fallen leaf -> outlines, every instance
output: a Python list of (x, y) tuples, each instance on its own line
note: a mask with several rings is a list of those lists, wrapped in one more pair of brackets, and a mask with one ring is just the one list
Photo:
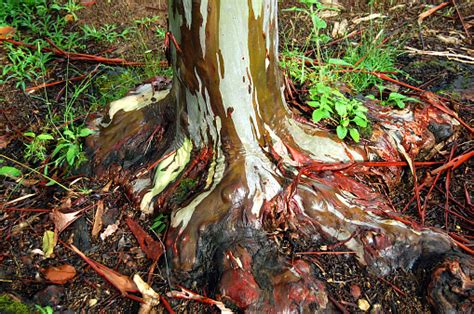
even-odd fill
[(111, 284), (123, 294), (121, 295), (125, 295), (130, 292), (137, 292), (138, 288), (134, 282), (127, 276), (121, 274), (93, 260), (88, 258), (86, 255), (73, 245), (70, 245), (70, 248), (76, 253), (88, 264), (101, 276)]
[(17, 30), (13, 27), (9, 26), (0, 26), (0, 39), (6, 39), (11, 38), (16, 31)]
[(6, 148), (11, 141), (12, 139), (12, 137), (8, 137), (7, 135), (0, 135), (0, 149), (2, 149)]
[(48, 230), (44, 232), (43, 238), (43, 242), (42, 249), (44, 253), (44, 257), (47, 258), (48, 258), (52, 255), (54, 248), (56, 244), (55, 237), (55, 232)]
[(137, 240), (142, 250), (146, 255), (150, 259), (154, 261), (160, 258), (163, 253), (163, 249), (161, 243), (153, 239), (147, 232), (143, 230), (139, 224), (129, 217), (127, 217), (126, 222), (132, 232)]
[(58, 284), (64, 284), (72, 279), (76, 276), (76, 271), (74, 267), (70, 265), (66, 264), (63, 265), (54, 267), (52, 267), (48, 268), (43, 271), (43, 274), (45, 278), (53, 283)]
[(108, 225), (105, 231), (101, 234), (100, 233), (100, 237), (103, 241), (108, 237), (115, 233), (118, 229), (118, 224), (116, 223), (117, 224)]
[(96, 4), (96, 1), (85, 0), (81, 0), (80, 4), (83, 6), (88, 7), (93, 5)]
[(92, 231), (92, 237), (97, 238), (102, 228), (102, 216), (104, 212), (104, 205), (102, 200), (99, 200), (97, 204), (97, 207), (95, 215), (94, 220)]
[(57, 208), (53, 208), (51, 215), (51, 219), (53, 220), (57, 234), (58, 235), (64, 230), (71, 224), (81, 216), (82, 212), (82, 210), (74, 211), (76, 212), (67, 213), (63, 213)]
[(359, 299), (357, 304), (358, 304), (359, 309), (365, 312), (366, 311), (368, 311), (370, 307), (370, 305), (368, 301), (364, 299)]
[(142, 295), (144, 303), (142, 303), (140, 307), (139, 314), (145, 314), (154, 313), (153, 307), (160, 303), (160, 295), (156, 292), (145, 282), (143, 280), (138, 274), (134, 274), (133, 280), (136, 285), (138, 289)]

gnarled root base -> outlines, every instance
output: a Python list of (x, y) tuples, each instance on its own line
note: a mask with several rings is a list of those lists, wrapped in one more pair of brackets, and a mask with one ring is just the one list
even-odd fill
[[(445, 256), (444, 261), (436, 268), (428, 288), (428, 295), (434, 307), (440, 312), (467, 309), (473, 304), (472, 259), (468, 257), (454, 259), (450, 256), (460, 256), (451, 240), (440, 232), (407, 225), (386, 206), (383, 197), (341, 172), (308, 172), (295, 176), (295, 171), (280, 172), (274, 164), (274, 174), (258, 165), (268, 165), (268, 160), (260, 160), (265, 154), (257, 155), (252, 160), (257, 179), (268, 179), (257, 183), (262, 190), (251, 188), (246, 175), (246, 158), (226, 147), (227, 143), (214, 142), (210, 147), (193, 145), (175, 123), (184, 119), (175, 113), (174, 98), (152, 89), (146, 93), (131, 94), (135, 106), (128, 111), (126, 106), (116, 106), (112, 121), (93, 138), (89, 146), (95, 153), (93, 167), (99, 172), (113, 174), (118, 182), (128, 186), (144, 211), (152, 212), (154, 207), (171, 213), (171, 225), (166, 238), (166, 244), (176, 280), (181, 282), (194, 281), (207, 288), (207, 292), (250, 312), (297, 312), (333, 310), (324, 283), (317, 279), (317, 268), (302, 257), (282, 254), (272, 236), (283, 233), (308, 244), (315, 243), (322, 238), (340, 243), (355, 253), (359, 261), (381, 276), (399, 267), (409, 269), (434, 256)], [(179, 189), (181, 180), (190, 176), (196, 180), (186, 199), (177, 200), (171, 196)], [(261, 193), (268, 181), (281, 188), (272, 199), (263, 199)], [(154, 93), (163, 96), (159, 103)], [(197, 194), (198, 187), (204, 190)]]

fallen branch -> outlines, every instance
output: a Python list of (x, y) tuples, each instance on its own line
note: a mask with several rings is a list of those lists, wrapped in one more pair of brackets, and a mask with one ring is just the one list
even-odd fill
[(419, 50), (415, 48), (410, 47), (406, 46), (408, 47), (405, 47), (409, 53), (414, 54), (425, 55), (436, 56), (445, 57), (449, 59), (450, 60), (454, 60), (463, 63), (470, 64), (474, 64), (474, 57), (473, 57), (466, 55), (458, 54), (449, 52), (435, 51), (431, 51)]
[[(105, 64), (109, 64), (127, 66), (142, 66), (145, 64), (142, 62), (134, 62), (128, 61), (124, 59), (118, 58), (109, 58), (88, 54), (80, 53), (66, 52), (58, 48), (50, 48), (45, 47), (41, 48), (41, 52), (50, 52), (57, 56), (66, 58), (70, 60), (80, 61), (93, 62)], [(38, 47), (34, 45), (29, 44), (22, 42), (9, 39), (0, 39), (0, 42), (7, 42), (14, 45), (36, 50)], [(51, 45), (55, 46), (54, 44)]]

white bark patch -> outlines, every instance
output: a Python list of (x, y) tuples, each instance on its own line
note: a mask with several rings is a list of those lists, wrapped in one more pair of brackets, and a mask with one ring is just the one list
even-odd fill
[(201, 0), (200, 13), (203, 19), (202, 24), (199, 30), (200, 44), (202, 49), (203, 57), (204, 58), (205, 58), (206, 52), (206, 30), (208, 18), (208, 0)]
[(260, 15), (261, 15), (263, 6), (263, 0), (252, 0), (252, 8), (254, 13), (257, 19)]
[[(209, 190), (202, 193), (193, 199), (191, 203), (184, 207), (178, 210), (171, 218), (171, 225), (174, 229), (181, 225), (180, 232), (181, 232), (185, 229), (198, 205), (214, 191), (217, 186), (221, 181), (224, 175), (225, 167), (225, 157), (221, 148), (221, 143), (220, 139), (216, 142), (215, 149), (217, 152), (215, 156), (215, 167), (213, 167), (212, 178), (212, 185)], [(221, 126), (221, 122), (219, 116), (216, 118), (217, 130), (220, 133)], [(208, 179), (209, 182), (209, 176)]]
[(347, 162), (351, 161), (350, 155), (355, 161), (363, 161), (364, 157), (356, 151), (348, 147), (341, 141), (335, 141), (328, 137), (311, 134), (306, 133), (302, 127), (295, 120), (285, 120), (289, 132), (298, 146), (309, 153), (311, 158), (317, 161), (328, 162)]
[(141, 211), (146, 214), (152, 214), (154, 209), (153, 202), (153, 198), (164, 190), (170, 183), (174, 181), (183, 170), (190, 160), (192, 148), (193, 146), (191, 141), (186, 138), (180, 148), (174, 153), (158, 164), (155, 175), (153, 188), (149, 192), (145, 194), (141, 202), (140, 207)]
[[(145, 84), (140, 86), (133, 92), (121, 99), (114, 101), (110, 104), (109, 115), (111, 121), (114, 115), (119, 111), (122, 110), (126, 112), (138, 110), (147, 106), (154, 102), (157, 102), (163, 99), (168, 95), (170, 90), (154, 91), (152, 84)], [(154, 101), (150, 100), (155, 97)]]
[(191, 28), (192, 20), (192, 0), (182, 0), (183, 5), (184, 9), (184, 15), (187, 28), (189, 29)]
[[(259, 137), (257, 119), (258, 101), (257, 92), (252, 83), (253, 79), (250, 75), (250, 62), (248, 42), (248, 31), (249, 8), (247, 2), (222, 1), (220, 11), (219, 39), (223, 64), (218, 63), (219, 68), (224, 67), (225, 73), (220, 82), (220, 88), (224, 109), (232, 111), (231, 117), (236, 127), (236, 131), (244, 150), (246, 177), (249, 190), (249, 195), (255, 197), (255, 202), (251, 212), (257, 215), (264, 200), (271, 200), (282, 188), (271, 173), (274, 173), (273, 165), (263, 153), (258, 143)], [(263, 12), (263, 1), (252, 1), (254, 12)], [(236, 84), (236, 82), (242, 82), (242, 77), (248, 77), (248, 82)], [(240, 38), (236, 42), (234, 38)]]

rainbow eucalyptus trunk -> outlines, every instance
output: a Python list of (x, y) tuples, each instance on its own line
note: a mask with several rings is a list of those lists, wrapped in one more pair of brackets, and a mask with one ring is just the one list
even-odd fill
[[(299, 121), (291, 113), (285, 103), (278, 60), (277, 0), (220, 1), (176, 0), (169, 3), (169, 29), (177, 44), (170, 44), (174, 76), (171, 89), (165, 89), (156, 82), (142, 86), (124, 98), (111, 104), (108, 116), (91, 146), (95, 149), (96, 172), (112, 175), (127, 185), (144, 213), (151, 215), (158, 211), (170, 213), (171, 220), (166, 242), (176, 281), (195, 280), (209, 293), (250, 312), (330, 310), (332, 306), (323, 283), (316, 279), (312, 264), (296, 256), (287, 256), (279, 253), (275, 238), (284, 233), (303, 243), (315, 244), (322, 239), (329, 241), (344, 241), (344, 245), (355, 253), (359, 261), (382, 276), (399, 267), (408, 269), (424, 258), (443, 255), (455, 250), (453, 242), (443, 233), (408, 225), (394, 215), (382, 196), (352, 178), (354, 173), (343, 167), (334, 167), (333, 172), (322, 164), (369, 160), (400, 160), (401, 156), (413, 158), (432, 135), (426, 129), (426, 119), (416, 119), (420, 112), (393, 112), (374, 116), (374, 135), (369, 145), (350, 147), (331, 135)], [(187, 198), (178, 200), (176, 196), (189, 176), (194, 179)], [(400, 176), (399, 170), (390, 168), (378, 174), (394, 183)], [(421, 130), (419, 134), (406, 139), (404, 132), (411, 130)], [(438, 117), (436, 123), (448, 124), (452, 122)], [(441, 284), (432, 282), (432, 292)], [(441, 308), (452, 306), (447, 300)]]

